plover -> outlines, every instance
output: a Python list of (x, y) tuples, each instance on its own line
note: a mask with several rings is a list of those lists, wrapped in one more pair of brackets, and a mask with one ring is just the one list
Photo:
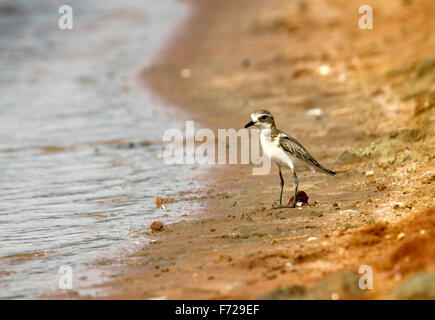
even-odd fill
[(258, 110), (251, 114), (251, 121), (245, 125), (245, 128), (255, 125), (260, 131), (260, 139), (263, 151), (278, 167), (281, 184), (280, 199), (279, 203), (282, 207), (282, 197), (284, 184), (284, 180), (281, 171), (281, 167), (289, 167), (293, 174), (295, 186), (292, 206), (287, 206), (291, 208), (296, 207), (299, 180), (296, 173), (298, 171), (310, 170), (313, 172), (317, 171), (331, 175), (335, 175), (335, 172), (324, 167), (297, 141), (285, 133), (277, 129), (272, 114), (266, 110)]

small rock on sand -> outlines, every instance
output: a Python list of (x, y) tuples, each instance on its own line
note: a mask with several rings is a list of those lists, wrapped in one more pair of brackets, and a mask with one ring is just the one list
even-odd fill
[(393, 209), (403, 209), (405, 206), (403, 203), (399, 202), (397, 204), (396, 202), (393, 206)]
[(385, 184), (384, 183), (380, 183), (376, 186), (378, 191), (382, 191), (386, 189), (387, 188)]
[(307, 115), (310, 116), (316, 117), (320, 117), (324, 114), (323, 113), (322, 109), (318, 108), (312, 108), (314, 109), (310, 109), (307, 111)]
[(365, 172), (365, 174), (367, 177), (374, 176), (374, 171), (372, 170), (368, 170), (370, 171)]
[(401, 232), (403, 233), (399, 233), (397, 236), (397, 239), (400, 240), (404, 238), (405, 237), (405, 233)]
[(331, 69), (329, 65), (323, 65), (319, 67), (318, 71), (320, 75), (324, 76), (328, 75), (331, 71)]
[[(307, 195), (304, 191), (298, 191), (297, 196), (297, 202), (301, 202), (303, 204), (307, 204), (308, 202), (309, 197)], [(288, 204), (289, 205), (291, 205), (293, 202), (294, 197), (292, 196)]]
[(163, 228), (163, 222), (159, 221), (154, 221), (151, 225), (150, 227), (152, 231), (161, 231)]

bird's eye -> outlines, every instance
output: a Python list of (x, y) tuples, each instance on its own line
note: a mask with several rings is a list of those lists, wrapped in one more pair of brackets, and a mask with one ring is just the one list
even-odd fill
[(260, 120), (266, 120), (267, 117), (268, 116), (264, 115), (260, 117)]

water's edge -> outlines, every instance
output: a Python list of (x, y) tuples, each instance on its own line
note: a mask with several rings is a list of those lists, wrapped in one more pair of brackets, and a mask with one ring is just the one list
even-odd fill
[[(115, 1), (106, 1), (103, 7), (89, 7), (87, 2), (76, 1), (73, 6), (77, 17), (74, 31), (67, 34), (52, 27), (51, 23), (57, 16), (58, 1), (45, 0), (37, 4), (28, 4), (17, 0), (15, 13), (2, 19), (2, 28), (8, 26), (8, 18), (25, 25), (9, 25), (15, 38), (0, 37), (1, 45), (8, 51), (0, 51), (0, 64), (9, 67), (0, 75), (2, 123), (0, 135), (0, 166), (2, 173), (0, 204), (0, 281), (1, 299), (14, 299), (34, 297), (59, 291), (60, 266), (70, 266), (74, 273), (74, 288), (85, 288), (102, 281), (101, 260), (111, 256), (120, 257), (134, 249), (136, 244), (147, 243), (147, 238), (135, 238), (136, 231), (146, 228), (156, 218), (167, 223), (178, 221), (183, 214), (190, 214), (196, 210), (192, 202), (182, 202), (171, 205), (166, 211), (155, 207), (155, 196), (166, 196), (180, 191), (201, 189), (194, 177), (197, 171), (187, 166), (166, 166), (161, 159), (162, 146), (160, 142), (164, 130), (173, 127), (182, 129), (183, 123), (179, 121), (182, 111), (165, 105), (148, 90), (137, 84), (137, 74), (153, 60), (178, 25), (187, 15), (187, 5), (171, 0), (167, 0), (149, 5), (136, 0), (131, 0), (121, 6)], [(22, 42), (14, 41), (18, 37)]]

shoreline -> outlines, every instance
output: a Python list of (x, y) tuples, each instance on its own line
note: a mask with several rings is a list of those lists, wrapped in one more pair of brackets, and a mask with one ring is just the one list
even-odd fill
[[(432, 58), (421, 53), (434, 43), (423, 43), (391, 57), (401, 45), (398, 41), (382, 40), (385, 32), (393, 29), (403, 16), (401, 7), (397, 19), (380, 24), (378, 33), (369, 36), (355, 29), (349, 13), (357, 7), (357, 1), (351, 1), (345, 6), (328, 7), (325, 1), (317, 1), (315, 8), (306, 8), (299, 2), (290, 5), (280, 0), (264, 3), (260, 1), (217, 2), (207, 0), (192, 5), (190, 17), (153, 66), (142, 73), (143, 81), (164, 100), (189, 112), (193, 119), (210, 128), (240, 128), (254, 109), (266, 105), (275, 116), (278, 126), (296, 137), (324, 165), (339, 172), (337, 177), (305, 174), (300, 176), (300, 190), (306, 191), (310, 198), (308, 206), (292, 210), (274, 208), (279, 191), (278, 177), (274, 169), (268, 176), (251, 176), (249, 165), (213, 167), (205, 178), (214, 189), (201, 201), (206, 203), (205, 209), (188, 220), (166, 225), (161, 232), (143, 232), (157, 240), (151, 245), (143, 247), (126, 260), (116, 279), (97, 287), (109, 293), (103, 298), (124, 299), (147, 299), (159, 297), (170, 299), (330, 299), (333, 293), (344, 299), (408, 298), (400, 289), (418, 271), (433, 275), (433, 246), (428, 239), (435, 235), (434, 214), (433, 184), (423, 183), (425, 172), (430, 169), (433, 136), (423, 130), (434, 130), (430, 110), (414, 117), (414, 105), (402, 99), (395, 112), (390, 111), (392, 101), (426, 85), (426, 78), (416, 78), (414, 83), (401, 86), (401, 68), (411, 57), (418, 62)], [(365, 291), (354, 288), (360, 265), (371, 265), (375, 272), (375, 290)], [(384, 155), (381, 148), (404, 156), (396, 162), (382, 162)], [(410, 22), (411, 30), (400, 40), (406, 42), (410, 34), (421, 32), (422, 25)], [(321, 107), (323, 116), (308, 117), (307, 110)], [(369, 147), (376, 156), (366, 156), (356, 150)], [(405, 142), (416, 152), (410, 154), (400, 146)], [(325, 64), (331, 70), (326, 76), (318, 73)], [(391, 3), (374, 5), (381, 13)], [(387, 72), (399, 73), (398, 78), (384, 78)], [(179, 76), (182, 69), (190, 69), (190, 77)], [(383, 41), (383, 46), (373, 48), (367, 44)], [(425, 11), (425, 2), (413, 10)], [(406, 172), (413, 172), (413, 178), (407, 181)], [(360, 119), (373, 119), (369, 124)], [(418, 72), (424, 63), (416, 65)], [(343, 38), (348, 46), (343, 49)], [(414, 253), (410, 248), (421, 248)], [(330, 41), (322, 42), (326, 35)], [(290, 192), (286, 189), (286, 200)]]

